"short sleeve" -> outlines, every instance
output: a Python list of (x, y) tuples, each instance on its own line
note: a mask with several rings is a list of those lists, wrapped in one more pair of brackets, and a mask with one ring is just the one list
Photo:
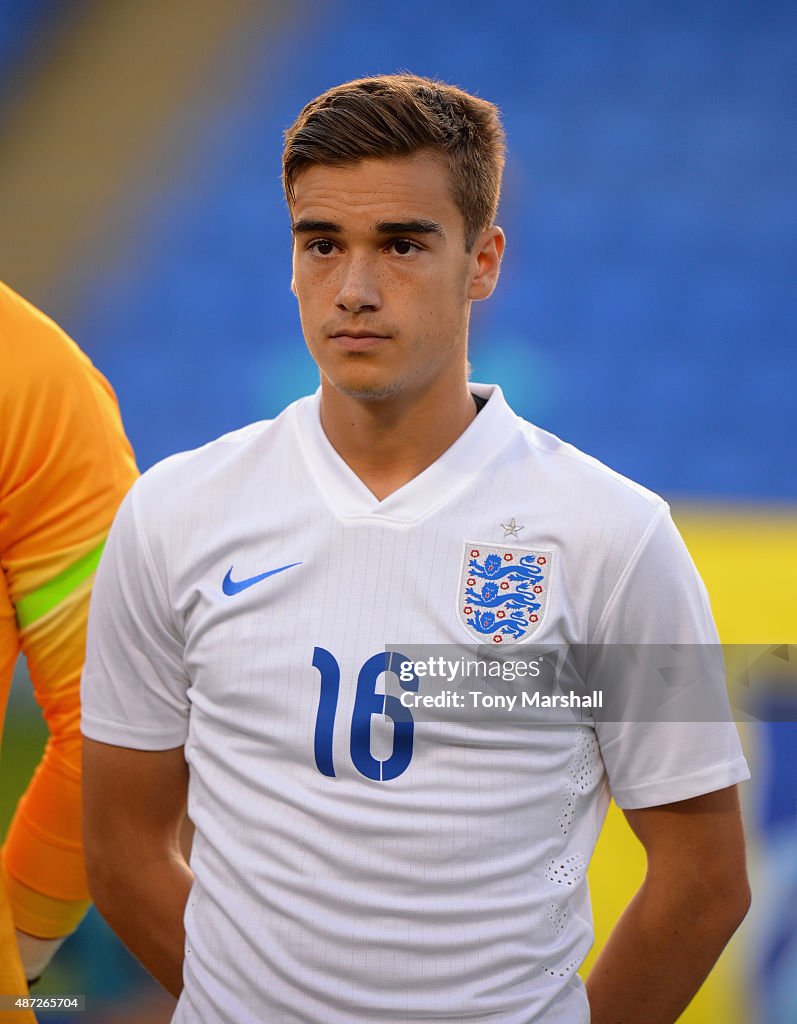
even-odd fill
[(660, 805), (702, 795), (748, 779), (750, 775), (727, 699), (723, 660), (706, 590), (665, 504), (658, 510), (610, 596), (589, 649), (602, 687), (624, 691), (627, 714), (606, 716), (595, 724), (612, 796), (620, 807), (630, 809)]
[(184, 745), (187, 735), (190, 702), (188, 696), (189, 680), (183, 664), (183, 641), (174, 623), (165, 589), (138, 520), (136, 504), (140, 496), (137, 484), (122, 504), (113, 525), (97, 573), (90, 606), (86, 656), (81, 689), (83, 734), (94, 740), (135, 749), (158, 750)]

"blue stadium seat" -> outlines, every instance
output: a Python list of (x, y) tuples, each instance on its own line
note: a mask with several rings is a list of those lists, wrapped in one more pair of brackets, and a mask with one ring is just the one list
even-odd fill
[[(210, 113), (183, 179), (163, 184), (128, 256), (84, 301), (74, 331), (116, 383), (142, 464), (274, 411), (316, 380), (301, 339), (289, 282), (287, 221), (278, 182), (280, 133), (308, 98), (333, 83), (363, 74), (404, 68), (454, 81), (497, 101), (504, 110), (511, 148), (501, 220), (510, 234), (504, 277), (496, 297), (474, 318), (473, 357), (477, 375), (507, 381), (520, 411), (667, 495), (797, 498), (797, 474), (788, 471), (797, 418), (792, 392), (797, 362), (793, 333), (797, 302), (790, 278), (797, 256), (794, 150), (787, 147), (788, 99), (797, 84), (790, 46), (797, 28), (794, 9), (771, 0), (722, 5), (654, 0), (635, 3), (552, 2), (512, 6), (486, 22), (472, 3), (408, 1), (388, 9), (370, 5), (367, 19), (353, 0), (321, 9), (315, 24), (287, 27), (264, 47), (232, 102)], [(518, 387), (512, 366), (544, 369), (544, 379)]]

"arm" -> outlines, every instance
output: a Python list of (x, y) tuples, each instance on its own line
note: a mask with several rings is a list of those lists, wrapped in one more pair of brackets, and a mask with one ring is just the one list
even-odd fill
[(648, 865), (645, 880), (614, 929), (587, 982), (592, 1024), (673, 1024), (695, 994), (749, 908), (750, 894), (745, 865), (744, 835), (736, 787), (665, 805), (624, 812), (628, 821), (647, 852)]
[(176, 997), (181, 991), (185, 937), (183, 917), (193, 877), (180, 849), (180, 833), (185, 811), (188, 773), (182, 747), (159, 751), (133, 750), (83, 738), (84, 838), (90, 893), (103, 917), (145, 967)]
[[(21, 646), (50, 735), (42, 760), (18, 805), (3, 849), (2, 872), (28, 980), (38, 977), (64, 938), (76, 928), (89, 905), (80, 831), (80, 729), (79, 684), (84, 651), (88, 597), (97, 558), (118, 504), (137, 474), (112, 390), (87, 359), (59, 328), (9, 289), (0, 284), (0, 420), (3, 440), (0, 444), (0, 585), (12, 607), (13, 627), (0, 630), (0, 662)], [(0, 663), (0, 694), (9, 671)]]

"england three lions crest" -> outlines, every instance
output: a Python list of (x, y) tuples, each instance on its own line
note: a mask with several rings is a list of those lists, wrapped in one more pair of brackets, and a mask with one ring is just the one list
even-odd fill
[(481, 643), (490, 642), (496, 644), (517, 643), (525, 641), (538, 631), (543, 621), (547, 607), (552, 555), (551, 551), (541, 551), (466, 541), (458, 595), (458, 616), (467, 633)]

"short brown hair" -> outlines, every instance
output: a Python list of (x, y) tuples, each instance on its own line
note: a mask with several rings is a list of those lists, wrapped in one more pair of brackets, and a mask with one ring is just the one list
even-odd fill
[(332, 88), (307, 104), (285, 135), (283, 158), (283, 182), (288, 203), (295, 198), (293, 187), (298, 173), (314, 164), (338, 166), (367, 159), (408, 156), (422, 150), (439, 152), (448, 159), (452, 196), (464, 219), (466, 248), (470, 249), (478, 233), (493, 224), (498, 204), (505, 157), (505, 137), (497, 107), (454, 86), (408, 73), (361, 78)]

